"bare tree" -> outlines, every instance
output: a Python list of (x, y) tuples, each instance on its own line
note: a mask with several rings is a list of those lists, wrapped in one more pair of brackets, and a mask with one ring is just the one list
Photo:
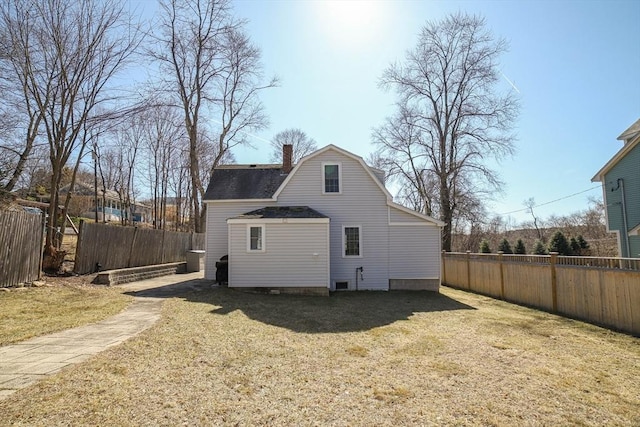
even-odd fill
[(212, 138), (207, 132), (202, 131), (199, 138), (197, 150), (198, 156), (202, 161), (200, 167), (200, 174), (201, 182), (205, 183), (209, 181), (213, 171), (212, 164), (219, 165), (234, 163), (235, 161), (235, 157), (232, 151), (227, 149), (227, 150), (220, 151), (220, 146), (217, 140)]
[(143, 140), (143, 123), (145, 116), (140, 114), (136, 114), (129, 120), (128, 125), (116, 132), (116, 148), (119, 152), (119, 163), (121, 166), (122, 179), (120, 180), (121, 184), (116, 190), (127, 213), (126, 218), (123, 217), (123, 224), (125, 225), (133, 223), (134, 215), (133, 203), (135, 202), (135, 175), (139, 152), (141, 151)]
[(602, 198), (595, 198), (591, 197), (589, 200), (589, 208), (582, 213), (583, 235), (588, 238), (595, 256), (620, 256), (617, 249), (617, 240), (612, 233), (607, 232), (604, 202)]
[(537, 237), (542, 243), (546, 243), (546, 239), (539, 225), (539, 218), (535, 215), (534, 208), (536, 207), (536, 203), (534, 198), (529, 198), (523, 202), (523, 203), (527, 210), (531, 215), (533, 219), (533, 225), (537, 233)]
[(198, 142), (201, 127), (201, 115), (205, 112), (210, 112), (209, 124), (217, 126), (217, 154), (209, 168), (212, 172), (228, 150), (237, 145), (246, 143), (245, 132), (263, 128), (268, 123), (258, 96), (262, 90), (277, 85), (275, 78), (263, 85), (261, 76), (260, 50), (252, 44), (243, 29), (245, 22), (236, 20), (232, 15), (229, 0), (167, 0), (162, 3), (163, 14), (161, 22), (161, 33), (157, 35), (157, 49), (151, 53), (161, 63), (161, 69), (168, 78), (167, 82), (175, 95), (183, 112), (186, 132), (189, 140), (189, 152), (192, 207), (192, 223), (195, 231), (202, 232), (204, 211), (201, 207), (201, 199), (205, 190), (199, 171)]
[[(29, 58), (22, 55), (21, 51), (27, 44), (33, 30), (29, 20), (21, 21), (25, 16), (25, 10), (19, 7), (18, 3), (6, 2), (0, 9), (0, 91), (3, 95), (3, 104), (0, 111), (0, 160), (3, 164), (2, 189), (4, 193), (13, 191), (24, 170), (35, 143), (43, 116), (43, 111), (36, 105), (30, 94), (30, 81), (31, 67), (29, 63)], [(19, 138), (21, 143), (9, 143), (9, 134), (13, 134), (19, 127), (23, 129), (23, 136)]]
[[(436, 203), (431, 209), (445, 224), (442, 239), (442, 248), (450, 251), (453, 220), (460, 212), (462, 199), (472, 197), (478, 201), (501, 188), (501, 183), (496, 173), (487, 166), (486, 159), (491, 157), (499, 159), (513, 152), (514, 137), (509, 131), (518, 111), (518, 103), (513, 92), (501, 93), (495, 88), (499, 80), (498, 59), (508, 46), (504, 40), (495, 38), (485, 27), (484, 19), (459, 13), (437, 22), (428, 22), (422, 30), (416, 47), (408, 52), (404, 61), (390, 66), (384, 73), (380, 81), (381, 87), (395, 90), (398, 96), (397, 113), (374, 131), (373, 138), (382, 156), (389, 159), (390, 175), (409, 182), (425, 200), (435, 199)], [(426, 185), (432, 179), (438, 184), (436, 195)]]
[(154, 228), (165, 229), (167, 220), (167, 201), (169, 194), (169, 179), (172, 169), (180, 166), (180, 153), (184, 140), (184, 132), (180, 123), (181, 117), (178, 111), (167, 106), (154, 108), (146, 114), (143, 126), (143, 139), (145, 143), (148, 164), (147, 169), (149, 185), (152, 190), (152, 215)]
[(270, 159), (270, 162), (277, 163), (282, 161), (282, 149), (283, 145), (288, 144), (293, 146), (293, 154), (292, 163), (297, 164), (300, 160), (302, 158), (318, 149), (316, 141), (312, 138), (308, 137), (306, 133), (300, 129), (296, 128), (290, 128), (277, 133), (273, 138), (270, 144), (272, 148)]
[(29, 117), (40, 118), (42, 128), (49, 144), (49, 157), (51, 164), (51, 194), (49, 212), (50, 223), (46, 235), (46, 243), (49, 253), (59, 246), (60, 241), (56, 234), (56, 228), (65, 222), (59, 222), (59, 194), (62, 172), (73, 154), (76, 159), (74, 173), (91, 137), (90, 131), (93, 124), (102, 120), (97, 110), (102, 107), (103, 113), (109, 103), (114, 101), (114, 93), (109, 91), (108, 84), (117, 72), (122, 69), (141, 41), (141, 33), (129, 22), (124, 4), (111, 0), (97, 2), (90, 0), (8, 0), (3, 7), (3, 18), (8, 31), (16, 37), (11, 39), (11, 57), (19, 61), (18, 73), (24, 81), (25, 108), (29, 110)]
[(174, 229), (177, 231), (188, 231), (186, 227), (188, 219), (186, 216), (189, 206), (191, 206), (190, 191), (189, 158), (188, 147), (184, 146), (179, 150), (176, 166), (171, 169), (169, 176), (169, 190), (175, 195), (175, 199), (173, 217)]

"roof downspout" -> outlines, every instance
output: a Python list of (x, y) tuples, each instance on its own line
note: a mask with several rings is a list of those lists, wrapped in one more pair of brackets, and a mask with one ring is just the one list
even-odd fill
[[(626, 251), (627, 257), (630, 257), (630, 248), (628, 226), (627, 222), (626, 199), (624, 187), (624, 181), (622, 178), (618, 178), (617, 181), (618, 187), (612, 190), (613, 191), (620, 189), (621, 191), (621, 205), (622, 209), (623, 229), (623, 237), (624, 244)], [(621, 256), (624, 254), (620, 254)]]

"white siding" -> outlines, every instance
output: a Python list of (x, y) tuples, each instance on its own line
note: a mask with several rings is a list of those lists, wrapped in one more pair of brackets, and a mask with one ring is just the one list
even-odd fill
[(205, 253), (205, 279), (210, 280), (215, 280), (215, 263), (223, 256), (229, 254), (228, 247), (228, 238), (227, 219), (258, 209), (268, 206), (274, 206), (276, 203), (261, 201), (248, 201), (238, 202), (208, 202), (207, 207)]
[[(364, 281), (358, 280), (358, 289), (389, 290), (389, 279), (440, 278), (440, 229), (427, 221), (387, 205), (387, 196), (375, 180), (357, 160), (336, 150), (330, 149), (309, 158), (299, 165), (294, 174), (279, 194), (277, 202), (262, 201), (208, 202), (205, 278), (215, 280), (215, 263), (221, 256), (229, 254), (227, 219), (265, 206), (309, 206), (330, 218), (330, 281), (332, 290), (336, 281), (348, 281), (351, 289), (355, 289), (357, 267), (364, 267)], [(246, 225), (230, 224), (241, 230), (232, 240), (241, 246), (234, 248), (233, 279), (235, 286), (255, 286), (256, 280), (261, 280), (264, 286), (313, 286), (321, 277), (318, 268), (310, 258), (312, 253), (325, 254), (321, 249), (315, 250), (308, 246), (296, 246), (302, 242), (318, 244), (326, 241), (326, 235), (318, 238), (316, 224), (311, 226), (305, 239), (299, 239), (304, 231), (286, 227), (267, 231), (267, 252), (263, 254), (246, 254)], [(321, 165), (325, 162), (341, 163), (342, 169), (341, 194), (323, 194), (323, 170)], [(345, 257), (342, 238), (343, 226), (361, 226), (362, 257)], [(274, 259), (290, 247), (296, 249), (284, 259)], [(238, 271), (237, 257), (241, 258), (243, 267)], [(282, 247), (272, 253), (274, 243)], [(309, 228), (309, 223), (302, 228)]]
[(390, 227), (390, 279), (431, 279), (440, 277), (441, 258), (440, 243), (440, 228), (434, 225), (398, 225)]
[(397, 208), (389, 207), (389, 218), (391, 223), (421, 223), (428, 224), (427, 222), (421, 219), (414, 215), (404, 212)]
[[(335, 281), (349, 281), (351, 288), (355, 290), (356, 268), (364, 266), (364, 281), (359, 281), (358, 289), (388, 290), (388, 260), (389, 234), (387, 202), (386, 195), (359, 162), (336, 151), (329, 150), (304, 161), (278, 197), (278, 205), (287, 206), (308, 206), (331, 218), (330, 230), (331, 246), (330, 251), (332, 288)], [(323, 194), (322, 162), (334, 162), (342, 164), (342, 194)], [(354, 226), (361, 226), (362, 257), (343, 258), (342, 235), (343, 225)]]
[(229, 287), (319, 287), (328, 288), (329, 278), (328, 252), (329, 248), (327, 230), (330, 224), (324, 223), (301, 224), (297, 223), (266, 223), (263, 237), (266, 252), (247, 252), (247, 224), (229, 224), (229, 231), (229, 257), (230, 261), (229, 282)]

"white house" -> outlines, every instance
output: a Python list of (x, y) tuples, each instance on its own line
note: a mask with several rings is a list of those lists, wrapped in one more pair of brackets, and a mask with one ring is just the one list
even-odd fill
[(383, 182), (382, 172), (367, 166), (362, 158), (333, 145), (329, 145), (303, 158), (293, 169), (291, 146), (284, 146), (282, 165), (233, 165), (216, 167), (203, 200), (207, 203), (205, 279), (215, 280), (216, 261), (225, 255), (229, 256), (229, 287), (264, 288), (285, 292), (326, 293), (336, 290), (382, 290), (413, 289), (438, 291), (440, 283), (441, 230), (442, 222), (394, 203)]

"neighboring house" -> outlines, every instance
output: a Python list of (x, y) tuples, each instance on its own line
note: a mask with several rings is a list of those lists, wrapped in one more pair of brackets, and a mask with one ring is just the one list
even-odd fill
[[(98, 220), (108, 222), (112, 221), (117, 222), (121, 221), (129, 215), (129, 211), (121, 201), (120, 195), (115, 191), (99, 187), (97, 190), (97, 204)], [(96, 206), (95, 189), (93, 185), (79, 181), (75, 183), (70, 212), (71, 215), (95, 219), (96, 211)], [(131, 203), (132, 219), (134, 223), (149, 222), (151, 214), (151, 209), (143, 204), (137, 203)], [(60, 194), (66, 194), (69, 189), (69, 184), (60, 189)]]
[(601, 182), (603, 187), (603, 194), (606, 213), (607, 230), (616, 233), (618, 241), (618, 249), (621, 257), (640, 258), (640, 118), (616, 139), (623, 141), (624, 145), (602, 169), (592, 178), (592, 182)]
[(440, 283), (442, 222), (394, 203), (383, 183), (383, 173), (366, 165), (362, 158), (335, 146), (329, 145), (305, 157), (292, 169), (292, 147), (284, 146), (283, 165), (236, 165), (222, 166), (215, 169), (204, 198), (207, 205), (205, 279), (215, 279), (216, 261), (225, 255), (229, 256), (229, 287), (264, 288), (292, 292), (310, 292), (324, 294), (334, 290), (369, 290), (422, 289), (438, 291)]

